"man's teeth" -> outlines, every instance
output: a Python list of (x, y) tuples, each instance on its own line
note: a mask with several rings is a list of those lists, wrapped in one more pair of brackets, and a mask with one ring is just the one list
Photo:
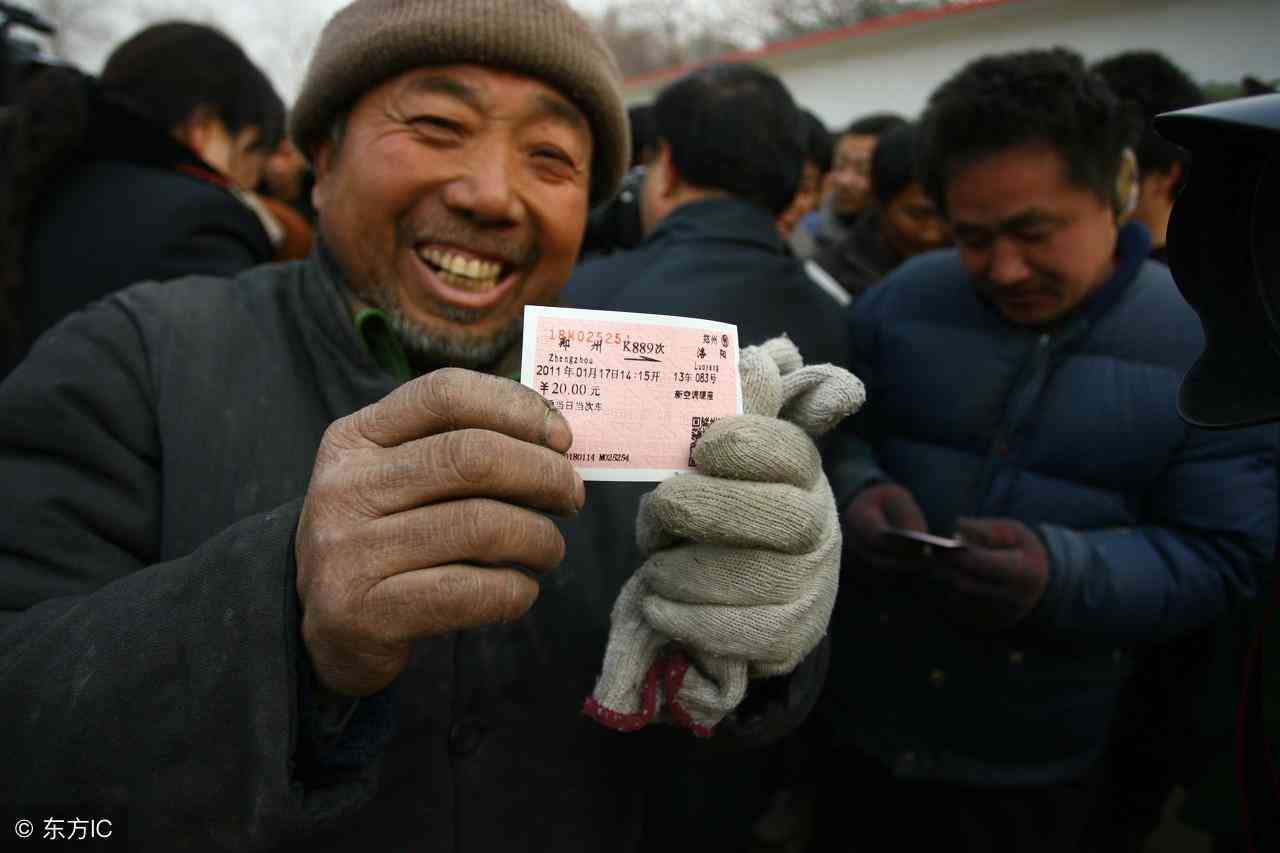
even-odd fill
[(487, 289), (496, 285), (498, 277), (501, 272), (501, 264), (467, 257), (451, 252), (430, 249), (422, 252), (422, 257), (436, 267), (450, 275), (450, 283), (459, 284), (469, 289)]

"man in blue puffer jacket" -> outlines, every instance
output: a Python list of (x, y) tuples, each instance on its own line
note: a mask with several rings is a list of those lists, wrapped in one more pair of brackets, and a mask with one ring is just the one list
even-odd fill
[[(866, 382), (869, 402), (840, 449), (832, 480), (845, 522), (846, 555), (823, 718), (836, 748), (822, 752), (850, 784), (823, 791), (820, 842), (844, 849), (851, 834), (860, 849), (1077, 850), (1093, 801), (1108, 724), (1135, 648), (1204, 626), (1255, 592), (1274, 545), (1276, 521), (1276, 432), (1267, 427), (1223, 433), (1198, 430), (1180, 421), (1175, 405), (1177, 384), (1202, 347), (1202, 330), (1163, 267), (1146, 261), (1150, 240), (1141, 226), (1116, 224), (1133, 194), (1131, 135), (1114, 95), (1072, 53), (1059, 49), (980, 58), (935, 92), (921, 122), (920, 175), (952, 226), (958, 248), (913, 259), (853, 305), (854, 370)], [(964, 547), (907, 549), (888, 532), (891, 527), (959, 537)]]

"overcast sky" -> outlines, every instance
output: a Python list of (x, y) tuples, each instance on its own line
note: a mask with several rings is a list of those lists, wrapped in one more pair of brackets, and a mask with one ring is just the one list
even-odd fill
[[(40, 10), (56, 10), (68, 23), (62, 48), (77, 65), (97, 74), (110, 50), (125, 38), (150, 23), (178, 17), (214, 24), (234, 37), (273, 80), (288, 103), (295, 96), (314, 42), (327, 19), (350, 0), (13, 0), (17, 4)], [(626, 0), (569, 0), (570, 4), (587, 14), (598, 15), (611, 5), (624, 5)], [(714, 0), (692, 0), (710, 4)]]

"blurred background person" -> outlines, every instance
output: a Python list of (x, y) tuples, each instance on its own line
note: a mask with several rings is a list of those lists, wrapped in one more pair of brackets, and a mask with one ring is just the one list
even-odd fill
[(48, 63), (49, 57), (44, 55), (39, 44), (30, 38), (35, 35), (52, 36), (58, 31), (52, 22), (26, 8), (10, 3), (0, 2), (0, 108), (8, 105), (17, 91), (31, 72)]
[(309, 222), (314, 223), (317, 217), (311, 194), (315, 181), (315, 175), (308, 162), (291, 140), (284, 138), (267, 159), (262, 170), (262, 178), (257, 189), (260, 194), (283, 201), (293, 207)]
[(642, 104), (629, 107), (627, 111), (630, 130), (631, 150), (631, 168), (647, 164), (657, 152), (658, 142), (654, 104)]
[[(1140, 851), (1163, 820), (1167, 803), (1176, 786), (1191, 790), (1205, 776), (1216, 753), (1230, 748), (1237, 704), (1232, 671), (1243, 651), (1244, 606), (1232, 609), (1223, 619), (1172, 641), (1139, 649), (1135, 672), (1122, 693), (1110, 734), (1099, 812), (1091, 831), (1097, 851)], [(1092, 65), (1129, 109), (1140, 134), (1135, 150), (1138, 172), (1137, 193), (1131, 218), (1145, 226), (1152, 236), (1152, 258), (1167, 264), (1167, 230), (1175, 200), (1187, 182), (1192, 164), (1190, 152), (1156, 133), (1153, 120), (1157, 114), (1205, 104), (1206, 98), (1200, 87), (1163, 53), (1143, 50), (1120, 53)]]
[(314, 173), (305, 159), (290, 140), (283, 139), (264, 161), (258, 186), (253, 192), (243, 194), (244, 199), (259, 214), (275, 248), (274, 259), (279, 261), (304, 259), (310, 252), (314, 241), (316, 213), (311, 200), (311, 192), (314, 185)]
[(1242, 94), (1247, 97), (1277, 93), (1277, 89), (1276, 85), (1264, 81), (1252, 75), (1246, 75), (1241, 78), (1240, 86)]
[[(0, 2), (0, 187), (11, 187), (14, 163), (14, 146), (19, 125), (16, 111), (9, 107), (13, 97), (32, 70), (41, 68), (46, 64), (37, 45), (28, 38), (32, 33), (51, 34), (57, 31), (51, 23), (23, 8)], [(20, 350), (19, 329), (10, 282), (0, 278), (0, 379), (5, 375), (7, 365), (16, 359)], [(0, 221), (0, 230), (9, 227), (9, 223)]]
[[(832, 462), (832, 481), (845, 524), (846, 557), (832, 630), (833, 656), (821, 712), (833, 746), (820, 755), (842, 784), (822, 787), (819, 814), (824, 849), (919, 849), (1080, 851), (1097, 804), (1109, 727), (1137, 651), (1206, 626), (1258, 592), (1277, 540), (1276, 430), (1265, 428), (1226, 433), (1188, 427), (1173, 406), (1178, 380), (1200, 352), (1203, 329), (1174, 287), (1167, 267), (1150, 260), (1146, 228), (1119, 222), (1132, 188), (1124, 176), (1134, 129), (1121, 102), (1075, 52), (1056, 48), (992, 56), (971, 62), (934, 92), (921, 119), (918, 143), (921, 180), (949, 221), (957, 248), (918, 255), (865, 294), (852, 311), (852, 367), (867, 385), (867, 402)], [(903, 543), (891, 528), (961, 537), (960, 547), (927, 549)]]
[(906, 259), (949, 244), (950, 235), (946, 222), (916, 176), (915, 159), (916, 125), (908, 123), (890, 130), (880, 138), (872, 154), (870, 183), (873, 202), (841, 243), (821, 249), (814, 260), (854, 298), (877, 283)]
[(748, 345), (788, 333), (808, 362), (841, 362), (848, 351), (845, 322), (831, 310), (832, 302), (806, 274), (803, 264), (787, 253), (776, 222), (795, 197), (807, 154), (802, 144), (801, 115), (784, 84), (770, 71), (750, 64), (725, 63), (707, 66), (668, 85), (659, 95), (654, 110), (655, 153), (650, 159), (640, 193), (639, 206), (645, 237), (637, 248), (579, 264), (562, 294), (562, 304), (582, 308), (668, 314), (735, 323), (742, 343)]
[(70, 68), (51, 67), (29, 80), (19, 96), (20, 130), (14, 139), (10, 180), (0, 197), (0, 284), (15, 296), (20, 356), (37, 336), (71, 311), (133, 282), (191, 274), (230, 275), (274, 257), (275, 249), (263, 221), (244, 201), (243, 192), (258, 183), (264, 163), (283, 137), (285, 106), (265, 75), (230, 38), (213, 28), (180, 21), (150, 26), (115, 48), (97, 80)]
[(820, 208), (802, 219), (793, 233), (790, 247), (799, 258), (808, 259), (823, 247), (840, 243), (870, 202), (870, 162), (876, 143), (884, 133), (906, 122), (903, 117), (890, 113), (876, 113), (855, 120), (840, 134), (836, 142), (832, 167), (826, 179)]
[(1092, 69), (1101, 75), (1119, 98), (1132, 110), (1134, 120), (1141, 128), (1141, 135), (1135, 149), (1138, 171), (1138, 194), (1132, 218), (1142, 223), (1152, 235), (1152, 258), (1167, 263), (1166, 234), (1173, 203), (1186, 180), (1191, 164), (1190, 154), (1186, 150), (1162, 137), (1154, 130), (1153, 118), (1159, 114), (1204, 104), (1206, 99), (1201, 89), (1186, 73), (1163, 54), (1153, 51), (1133, 51), (1114, 55), (1095, 64)]
[(834, 141), (825, 125), (817, 115), (808, 110), (801, 110), (801, 131), (804, 154), (800, 185), (789, 207), (778, 216), (778, 227), (784, 239), (789, 241), (801, 218), (815, 210), (821, 202), (821, 189), (833, 163)]
[(653, 104), (628, 107), (631, 145), (630, 168), (617, 195), (592, 209), (588, 219), (587, 228), (580, 254), (582, 260), (634, 248), (644, 239), (644, 231), (640, 216), (640, 194), (648, 164), (655, 154), (657, 143)]
[(187, 146), (231, 185), (248, 190), (259, 183), (265, 163), (283, 139), (285, 112), (283, 102), (263, 72), (251, 61), (237, 43), (220, 31), (201, 24), (174, 21), (149, 26), (120, 45), (108, 58), (99, 80), (103, 89)]

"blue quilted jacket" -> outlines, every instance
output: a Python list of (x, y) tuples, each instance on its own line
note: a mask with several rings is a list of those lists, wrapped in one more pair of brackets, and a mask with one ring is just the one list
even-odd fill
[(833, 631), (833, 665), (823, 709), (842, 738), (887, 763), (899, 776), (976, 784), (1038, 784), (1073, 778), (1094, 763), (1135, 648), (1203, 626), (1255, 591), (1274, 547), (1276, 523), (1276, 431), (1270, 427), (1222, 432), (1196, 430), (1181, 422), (1174, 407), (1177, 385), (1202, 348), (1202, 330), (1163, 266), (1147, 261), (1145, 231), (1122, 229), (1114, 277), (1053, 331), (1014, 326), (975, 294), (954, 251), (935, 252), (909, 262), (852, 306), (853, 368), (867, 384), (870, 400), (842, 441), (831, 475), (842, 508), (861, 488), (880, 480), (899, 481), (918, 498), (933, 532), (950, 533), (957, 517), (1013, 517), (1033, 526), (1048, 548), (1052, 569), (1046, 596), (1023, 624), (1006, 634), (979, 634), (951, 626), (944, 604), (917, 587), (867, 589), (858, 583), (857, 566), (846, 565)]

